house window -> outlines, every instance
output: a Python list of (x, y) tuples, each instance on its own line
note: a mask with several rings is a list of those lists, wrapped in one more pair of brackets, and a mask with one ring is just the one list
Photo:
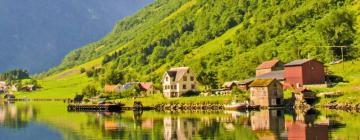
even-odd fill
[(192, 83), (191, 87), (194, 91), (195, 88), (195, 85), (193, 84)]
[(174, 85), (174, 89), (177, 89), (177, 85)]
[(190, 77), (191, 81), (194, 81), (194, 77), (192, 76)]
[(170, 78), (166, 77), (166, 81), (169, 81), (169, 79)]
[(187, 81), (187, 76), (183, 76), (183, 81)]
[(183, 89), (186, 89), (187, 88), (185, 84), (183, 85)]

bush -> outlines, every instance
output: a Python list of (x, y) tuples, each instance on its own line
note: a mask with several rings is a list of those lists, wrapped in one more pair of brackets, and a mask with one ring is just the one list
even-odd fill
[(198, 96), (200, 95), (200, 92), (196, 91), (188, 91), (182, 95), (185, 97)]
[(96, 88), (94, 85), (88, 85), (84, 88), (83, 88), (82, 92), (82, 96), (83, 94), (84, 96), (89, 98), (94, 97), (99, 95), (100, 93)]
[(80, 72), (81, 74), (87, 71), (86, 70), (85, 68), (84, 68), (80, 68)]
[(234, 95), (238, 95), (246, 93), (245, 92), (241, 90), (237, 87), (233, 87), (232, 90), (232, 92), (230, 92)]
[(88, 77), (93, 77), (94, 75), (94, 70), (90, 70), (86, 71), (87, 78)]

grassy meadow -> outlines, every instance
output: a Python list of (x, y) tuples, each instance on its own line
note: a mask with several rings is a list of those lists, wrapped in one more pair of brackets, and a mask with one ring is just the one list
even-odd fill
[(32, 98), (51, 99), (68, 98), (72, 98), (74, 97), (76, 93), (80, 93), (84, 87), (88, 84), (93, 82), (94, 80), (90, 78), (89, 78), (84, 74), (77, 74), (71, 76), (60, 79), (47, 79), (39, 80), (39, 84), (40, 84), (42, 88), (36, 91), (32, 92), (20, 92), (16, 93), (16, 97), (19, 98)]
[(352, 61), (348, 61), (344, 63), (329, 66), (328, 69), (331, 72), (335, 75), (343, 77), (345, 82), (338, 83), (336, 86), (329, 88), (319, 88), (313, 89), (318, 92), (316, 93), (325, 92), (343, 92), (344, 94), (345, 95), (337, 98), (321, 98), (320, 101), (321, 104), (333, 102), (342, 103), (360, 103), (360, 100), (358, 100), (360, 97), (360, 69), (359, 64), (360, 66), (360, 61), (358, 60), (354, 60)]

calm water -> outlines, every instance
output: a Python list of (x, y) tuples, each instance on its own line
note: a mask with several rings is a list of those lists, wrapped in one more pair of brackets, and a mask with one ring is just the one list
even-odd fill
[(134, 112), (130, 111), (121, 113), (71, 113), (66, 111), (66, 104), (59, 102), (32, 102), (26, 103), (22, 102), (13, 104), (5, 103), (0, 103), (0, 139), (52, 140), (109, 139), (130, 139), (135, 140), (160, 139), (171, 140), (176, 139), (180, 140), (195, 139), (217, 139), (221, 140), (244, 139), (264, 139), (268, 140), (275, 139), (315, 140), (338, 139), (360, 139), (360, 114), (356, 113), (350, 113), (339, 111), (335, 112), (326, 110), (318, 111), (313, 110), (305, 113), (301, 111), (281, 110), (265, 110), (253, 112), (233, 112), (229, 111), (208, 113), (194, 112), (170, 113), (150, 111), (142, 112)]

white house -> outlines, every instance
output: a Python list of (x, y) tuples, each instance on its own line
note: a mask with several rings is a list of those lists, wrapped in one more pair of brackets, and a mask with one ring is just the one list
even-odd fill
[(197, 88), (197, 82), (195, 76), (195, 74), (191, 71), (189, 67), (179, 67), (177, 68), (172, 68), (163, 75), (163, 81), (162, 79), (163, 87), (163, 94), (167, 97), (171, 98), (172, 97), (177, 97), (181, 96), (185, 93), (189, 91), (195, 91)]

